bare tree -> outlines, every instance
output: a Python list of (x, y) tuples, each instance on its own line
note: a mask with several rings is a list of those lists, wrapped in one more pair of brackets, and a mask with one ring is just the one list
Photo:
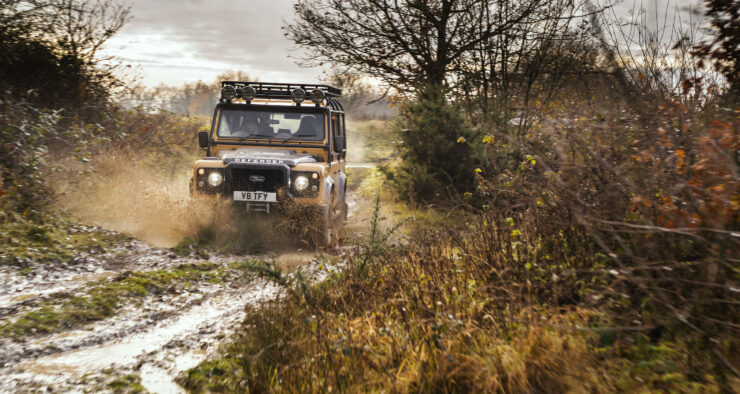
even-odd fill
[(389, 102), (386, 96), (386, 91), (370, 84), (362, 75), (357, 72), (343, 70), (335, 68), (321, 79), (325, 82), (330, 85), (338, 87), (342, 90), (342, 100), (343, 106), (350, 117), (357, 120), (364, 119), (388, 119), (395, 113), (389, 106)]
[(322, 63), (326, 62), (374, 77), (400, 92), (419, 92), (425, 89), (444, 91), (447, 96), (466, 106), (476, 122), (493, 121), (501, 127), (509, 127), (512, 117), (520, 131), (529, 128), (528, 114), (532, 112), (531, 103), (536, 100), (542, 106), (553, 95), (564, 73), (584, 63), (591, 54), (587, 45), (590, 34), (588, 15), (601, 12), (602, 8), (586, 9), (583, 2), (568, 0), (324, 0), (318, 2), (299, 0), (295, 7), (297, 19), (284, 27), (286, 36), (299, 45), (308, 49), (313, 62)]
[(98, 55), (99, 50), (130, 18), (130, 9), (118, 0), (0, 0), (0, 82), (0, 86), (18, 93), (32, 90), (45, 93), (35, 101), (46, 106), (69, 108), (76, 115), (89, 116), (99, 116), (101, 107), (107, 105), (108, 91), (119, 83), (115, 75), (115, 62), (110, 62), (111, 58), (101, 59)]
[(117, 0), (0, 0), (0, 31), (12, 32), (53, 45), (60, 52), (88, 62), (92, 62), (101, 46), (124, 26), (130, 19), (130, 8)]
[(98, 51), (104, 43), (120, 30), (130, 19), (130, 7), (124, 5), (117, 0), (56, 0), (51, 5), (50, 9), (53, 14), (51, 21), (53, 28), (49, 34), (56, 43), (59, 49), (74, 57), (86, 62), (94, 62)]
[[(512, 3), (506, 14), (496, 13), (494, 2), (487, 0), (329, 0), (315, 1), (299, 0), (294, 7), (297, 20), (283, 28), (286, 36), (300, 46), (309, 48), (315, 62), (321, 63), (326, 62), (348, 68), (376, 78), (400, 92), (447, 88), (455, 82), (450, 78), (452, 70), (471, 52), (478, 48), (491, 37), (515, 26), (536, 13), (546, 0), (529, 0)], [(493, 13), (497, 18), (485, 18)]]
[[(57, 49), (61, 52), (62, 58), (70, 61), (79, 72), (72, 74), (70, 83), (77, 88), (77, 91), (86, 91), (86, 94), (75, 94), (75, 112), (79, 112), (84, 107), (97, 106), (103, 104), (110, 88), (114, 86), (118, 80), (113, 76), (115, 65), (106, 65), (102, 63), (112, 58), (102, 59), (97, 58), (98, 51), (106, 41), (112, 37), (129, 19), (130, 8), (122, 4), (117, 0), (55, 0), (51, 6), (51, 25), (55, 27), (49, 34)], [(96, 81), (97, 89), (85, 89), (90, 80)], [(92, 108), (93, 112), (98, 108)]]
[[(460, 58), (454, 69), (457, 89), (455, 96), (466, 103), (479, 122), (492, 122), (500, 128), (513, 126), (521, 132), (531, 127), (529, 114), (538, 106), (544, 106), (557, 90), (566, 74), (581, 71), (593, 64), (588, 15), (601, 12), (602, 8), (587, 11), (583, 3), (569, 0), (553, 0), (534, 5), (534, 11), (506, 28), (487, 35), (478, 43), (477, 47)], [(511, 0), (490, 1), (484, 12), (481, 26), (506, 24), (509, 15), (518, 13), (519, 2)]]
[(38, 28), (47, 18), (50, 1), (46, 0), (0, 0), (0, 32), (13, 32), (19, 34), (23, 34), (32, 31), (39, 35), (42, 32)]

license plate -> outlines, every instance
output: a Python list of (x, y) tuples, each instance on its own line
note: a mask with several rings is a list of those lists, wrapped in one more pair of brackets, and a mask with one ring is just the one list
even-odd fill
[(251, 191), (234, 191), (234, 200), (237, 201), (265, 202), (277, 202), (276, 193), (269, 192)]

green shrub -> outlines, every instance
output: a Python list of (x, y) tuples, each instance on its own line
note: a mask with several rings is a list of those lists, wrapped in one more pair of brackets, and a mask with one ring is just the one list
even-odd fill
[(429, 94), (401, 106), (395, 126), (399, 134), (400, 163), (385, 166), (381, 168), (402, 200), (417, 203), (437, 203), (454, 199), (475, 188), (475, 169), (479, 164), (472, 144), (474, 132), (460, 108), (433, 94)]

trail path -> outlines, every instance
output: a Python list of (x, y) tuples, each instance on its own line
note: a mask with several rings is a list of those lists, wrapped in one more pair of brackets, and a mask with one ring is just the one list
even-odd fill
[[(226, 341), (243, 320), (248, 305), (258, 306), (281, 295), (281, 290), (271, 283), (259, 278), (235, 275), (222, 282), (199, 281), (182, 288), (176, 285), (166, 291), (147, 295), (136, 302), (128, 301), (110, 317), (86, 325), (64, 328), (53, 333), (0, 337), (0, 392), (89, 392), (112, 391), (111, 381), (129, 376), (137, 376), (146, 390), (158, 393), (176, 393), (184, 391), (173, 381), (177, 376), (215, 354), (220, 344)], [(201, 263), (205, 260), (193, 254), (187, 257), (178, 256), (169, 249), (153, 247), (139, 240), (130, 240), (105, 249), (100, 248), (78, 253), (73, 259), (58, 263), (33, 263), (30, 270), (0, 264), (0, 330), (3, 323), (16, 322), (26, 313), (74, 296), (83, 295), (91, 287), (117, 280), (130, 273), (165, 272), (176, 270), (183, 265)], [(257, 255), (243, 256), (211, 255), (206, 261), (229, 270), (235, 261), (252, 260), (273, 260), (289, 270), (299, 267), (310, 279), (323, 280), (328, 270), (337, 269), (323, 260), (319, 262), (314, 253), (297, 251), (280, 255)], [(351, 232), (357, 233), (363, 223), (357, 212), (361, 201), (353, 192), (348, 197)], [(347, 167), (362, 171), (375, 167), (373, 163), (356, 163)], [(82, 231), (109, 232), (99, 227), (81, 227)], [(360, 183), (353, 183), (351, 187), (355, 190)]]
[[(5, 337), (0, 340), (0, 392), (24, 392), (29, 391), (74, 392), (110, 390), (107, 384), (114, 378), (136, 373), (146, 389), (156, 393), (183, 392), (172, 380), (180, 373), (195, 366), (212, 354), (244, 318), (246, 304), (258, 305), (281, 294), (276, 286), (258, 278), (241, 278), (221, 283), (200, 282), (195, 286), (146, 297), (139, 305), (127, 305), (112, 317), (80, 328), (64, 330), (58, 333), (12, 339)], [(178, 257), (166, 249), (154, 248), (137, 241), (131, 241), (106, 252), (83, 254), (68, 264), (35, 267), (33, 275), (29, 277), (7, 267), (0, 269), (0, 318), (11, 321), (22, 312), (30, 309), (60, 293), (76, 293), (93, 281), (115, 277), (129, 271), (165, 270), (185, 264), (204, 261), (195, 257)], [(319, 279), (325, 272), (317, 270), (312, 253), (292, 254), (290, 259), (299, 261), (302, 270)], [(238, 259), (271, 259), (271, 255), (255, 256), (213, 256), (208, 259), (212, 263), (226, 265)]]

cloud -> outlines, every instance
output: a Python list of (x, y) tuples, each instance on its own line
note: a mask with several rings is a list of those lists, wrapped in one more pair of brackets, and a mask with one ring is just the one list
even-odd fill
[[(133, 18), (109, 43), (105, 53), (119, 56), (123, 60), (142, 67), (144, 84), (150, 85), (161, 83), (176, 84), (193, 79), (199, 67), (203, 70), (203, 77), (195, 79), (212, 80), (220, 71), (241, 70), (262, 80), (268, 79), (264, 75), (289, 81), (314, 81), (321, 72), (318, 68), (303, 68), (296, 65), (296, 59), (303, 55), (284, 37), (281, 28), (285, 20), (292, 20), (292, 0), (263, 1), (259, 0), (196, 0), (166, 1), (134, 0), (130, 2)], [(169, 76), (160, 72), (149, 75), (150, 67), (161, 68), (171, 66), (173, 70)], [(180, 70), (189, 69), (187, 73)]]

